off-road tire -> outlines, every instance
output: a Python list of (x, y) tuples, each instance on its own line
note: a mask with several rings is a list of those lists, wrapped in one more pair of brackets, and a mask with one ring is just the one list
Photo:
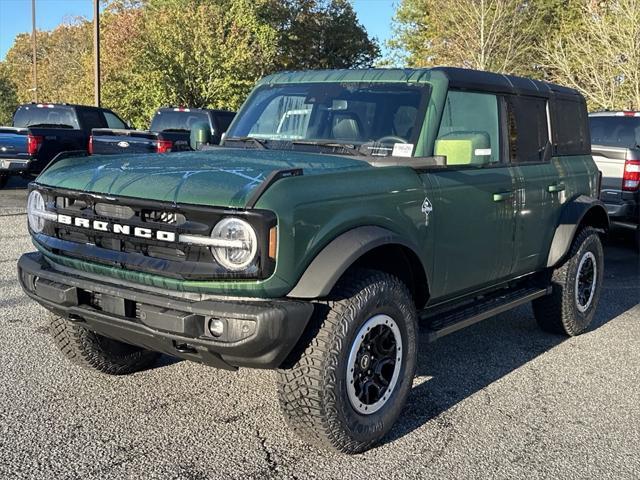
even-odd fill
[(63, 355), (74, 363), (85, 368), (111, 375), (124, 375), (143, 370), (153, 365), (159, 355), (158, 353), (120, 342), (94, 333), (73, 322), (51, 314), (50, 319), (50, 333), (56, 345)]
[[(317, 304), (311, 323), (299, 345), (292, 355), (288, 367), (278, 370), (278, 395), (283, 414), (290, 428), (308, 443), (330, 450), (353, 454), (368, 450), (387, 433), (400, 414), (411, 389), (416, 367), (417, 317), (413, 300), (406, 286), (394, 276), (374, 270), (356, 269), (345, 275), (333, 290), (328, 300)], [(379, 314), (389, 315), (396, 322), (401, 335), (403, 351), (397, 383), (386, 401), (377, 412), (366, 415), (358, 413), (352, 405), (347, 392), (347, 367), (350, 350), (360, 328), (370, 319)]]
[(9, 176), (7, 175), (0, 175), (0, 189), (2, 189), (5, 187), (8, 182)]
[[(599, 301), (603, 279), (604, 261), (603, 247), (598, 233), (594, 228), (587, 227), (579, 232), (572, 244), (569, 255), (565, 262), (553, 272), (551, 280), (552, 292), (551, 294), (533, 301), (533, 311), (538, 324), (545, 331), (571, 336), (575, 336), (585, 332), (593, 320)], [(583, 312), (579, 310), (576, 298), (576, 277), (581, 259), (590, 251), (595, 258), (597, 267), (595, 289), (594, 295), (588, 308)]]

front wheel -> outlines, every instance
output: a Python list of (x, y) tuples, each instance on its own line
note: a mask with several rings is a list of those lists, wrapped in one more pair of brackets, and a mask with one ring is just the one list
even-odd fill
[(106, 374), (115, 375), (125, 375), (148, 368), (154, 363), (160, 354), (96, 334), (69, 320), (50, 314), (50, 333), (57, 347), (64, 356), (77, 365)]
[(317, 305), (313, 324), (294, 359), (294, 364), (278, 373), (278, 394), (283, 413), (290, 427), (306, 441), (333, 450), (348, 453), (357, 453), (368, 449), (387, 433), (400, 414), (411, 388), (416, 366), (416, 346), (417, 326), (416, 313), (412, 298), (406, 286), (395, 277), (385, 273), (369, 270), (355, 270), (343, 278), (331, 294), (332, 300)]
[(574, 240), (568, 257), (564, 264), (554, 271), (552, 277), (552, 293), (533, 302), (534, 315), (541, 328), (546, 331), (574, 336), (583, 333), (591, 323), (595, 315), (600, 296), (603, 279), (604, 261), (603, 249), (598, 232), (592, 228), (587, 227), (580, 232)]

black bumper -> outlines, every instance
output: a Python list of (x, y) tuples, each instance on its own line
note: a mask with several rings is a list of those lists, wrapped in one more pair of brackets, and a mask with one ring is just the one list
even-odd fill
[[(22, 255), (18, 263), (18, 277), (25, 293), (49, 310), (101, 335), (163, 353), (221, 368), (234, 369), (238, 367), (273, 368), (280, 366), (300, 338), (313, 312), (313, 305), (308, 302), (289, 300), (248, 301), (242, 300), (210, 300), (192, 301), (86, 278), (80, 274), (62, 273), (52, 268), (39, 252)], [(220, 319), (225, 326), (223, 335), (214, 338), (207, 327), (212, 319)]]

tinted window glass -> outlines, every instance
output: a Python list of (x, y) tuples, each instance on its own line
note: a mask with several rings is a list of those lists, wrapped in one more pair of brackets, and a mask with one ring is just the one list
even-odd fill
[(221, 114), (217, 116), (217, 120), (219, 127), (222, 130), (218, 133), (223, 133), (227, 131), (228, 128), (234, 117), (234, 115), (230, 114)]
[(180, 111), (162, 110), (157, 112), (152, 121), (151, 124), (150, 130), (156, 132), (168, 131), (183, 132), (189, 132), (194, 124), (203, 122), (210, 125), (208, 113), (199, 111)]
[(18, 108), (14, 116), (13, 123), (14, 127), (24, 128), (32, 126), (49, 126), (57, 128), (69, 128), (78, 129), (79, 127), (76, 115), (71, 107), (55, 106), (50, 107), (46, 105), (25, 105)]
[[(362, 153), (383, 156), (392, 154), (395, 144), (413, 143), (420, 129), (420, 123), (423, 116), (418, 113), (428, 97), (429, 88), (399, 83), (372, 84), (368, 83), (343, 83), (327, 84), (303, 83), (282, 85), (266, 85), (258, 88), (244, 106), (241, 116), (228, 133), (227, 138), (250, 136), (282, 144), (299, 140), (331, 144), (342, 144), (358, 147)], [(277, 148), (273, 142), (272, 147)]]
[(103, 115), (101, 111), (90, 109), (85, 110), (80, 110), (80, 115), (82, 116), (82, 120), (83, 128), (89, 130), (95, 128), (105, 128), (107, 125)]
[(495, 95), (460, 91), (450, 91), (447, 96), (435, 148), (435, 155), (447, 155), (447, 165), (454, 165), (469, 164), (482, 165), (499, 162), (500, 156), (498, 100)]
[(640, 147), (640, 117), (629, 117), (603, 116), (601, 117), (591, 117), (590, 120), (591, 143), (599, 145), (632, 148)]
[(119, 118), (114, 114), (110, 112), (106, 111), (103, 111), (107, 124), (108, 128), (117, 129), (124, 129), (126, 128), (126, 124)]
[(586, 105), (581, 101), (566, 99), (556, 99), (555, 104), (553, 109), (554, 113), (553, 126), (554, 133), (555, 153), (558, 155), (567, 155), (590, 154), (591, 148), (587, 117)]
[(510, 162), (516, 164), (549, 161), (551, 156), (546, 107), (546, 100), (532, 97), (511, 97), (506, 97), (508, 122), (509, 142), (509, 154)]

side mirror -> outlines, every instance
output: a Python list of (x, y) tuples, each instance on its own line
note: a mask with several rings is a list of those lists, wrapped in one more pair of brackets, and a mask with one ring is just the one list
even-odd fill
[(492, 156), (492, 152), (489, 135), (485, 132), (452, 132), (436, 139), (434, 150), (434, 155), (447, 157), (447, 165), (468, 165), (483, 166), (491, 163)]
[(190, 146), (192, 150), (200, 150), (204, 144), (205, 145), (210, 144), (212, 140), (212, 134), (211, 129), (208, 123), (204, 122), (198, 122), (193, 125), (190, 131)]

